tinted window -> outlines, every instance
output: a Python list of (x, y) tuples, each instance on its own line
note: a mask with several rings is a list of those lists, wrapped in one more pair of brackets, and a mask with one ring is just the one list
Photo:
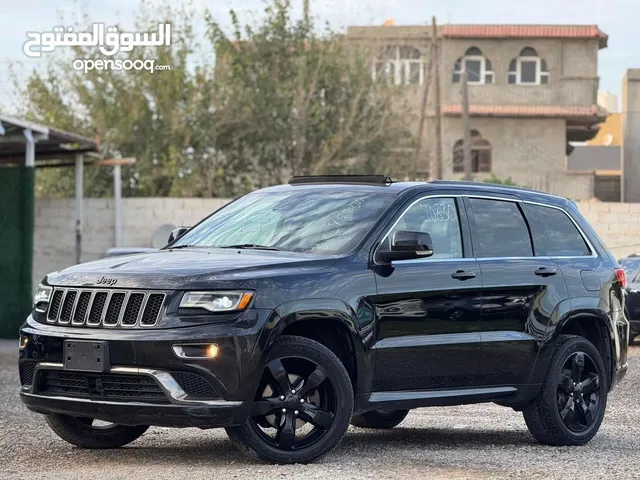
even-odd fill
[(476, 242), (477, 248), (476, 257), (527, 257), (533, 255), (532, 245), (527, 225), (517, 204), (513, 202), (483, 199), (470, 199), (473, 217), (475, 221), (477, 235)]
[(388, 235), (383, 248), (388, 249), (394, 233), (402, 230), (428, 233), (432, 239), (434, 255), (424, 260), (444, 258), (463, 258), (461, 233), (458, 213), (455, 200), (451, 198), (425, 198), (408, 208)]
[(536, 235), (541, 235), (542, 245), (541, 255), (558, 256), (577, 256), (590, 255), (591, 253), (586, 243), (574, 224), (566, 214), (560, 210), (553, 208), (536, 205), (527, 205), (527, 209), (532, 219)]

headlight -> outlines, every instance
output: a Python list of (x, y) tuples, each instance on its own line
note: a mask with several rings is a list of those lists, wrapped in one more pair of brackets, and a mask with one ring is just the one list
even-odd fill
[(48, 303), (50, 300), (52, 292), (52, 287), (40, 284), (37, 288), (34, 295), (33, 301), (34, 305), (41, 303)]
[(253, 292), (208, 292), (201, 291), (197, 292), (186, 292), (183, 296), (180, 303), (180, 308), (198, 308), (207, 310), (211, 312), (223, 312), (240, 311), (246, 309), (253, 296)]

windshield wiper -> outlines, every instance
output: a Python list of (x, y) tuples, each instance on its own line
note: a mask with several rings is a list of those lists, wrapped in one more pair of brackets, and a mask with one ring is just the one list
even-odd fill
[(184, 244), (185, 245), (181, 245), (170, 247), (169, 246), (169, 250), (177, 249), (190, 248), (195, 248), (198, 246), (194, 245)]
[(225, 246), (221, 246), (218, 248), (239, 249), (248, 249), (263, 250), (276, 251), (280, 251), (282, 250), (274, 246), (270, 246), (255, 244), (250, 244), (238, 244)]

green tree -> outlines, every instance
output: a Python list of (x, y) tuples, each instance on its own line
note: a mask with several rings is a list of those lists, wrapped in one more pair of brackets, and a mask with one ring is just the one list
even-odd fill
[[(104, 157), (137, 157), (136, 164), (123, 170), (123, 194), (131, 196), (233, 196), (255, 188), (285, 181), (290, 175), (379, 170), (388, 148), (403, 132), (396, 92), (389, 84), (372, 82), (368, 53), (347, 44), (344, 38), (327, 28), (320, 30), (313, 25), (306, 2), (303, 19), (293, 21), (289, 1), (275, 0), (268, 4), (260, 21), (243, 26), (231, 10), (232, 31), (229, 35), (207, 11), (203, 17), (207, 36), (198, 35), (193, 31), (203, 23), (191, 8), (141, 4), (136, 23), (136, 31), (156, 31), (158, 23), (172, 23), (172, 46), (135, 49), (117, 54), (120, 59), (155, 61), (155, 65), (168, 65), (171, 69), (153, 72), (105, 70), (78, 71), (72, 68), (73, 58), (104, 59), (98, 50), (83, 47), (56, 51), (43, 72), (33, 72), (24, 86), (16, 82), (24, 110), (20, 114), (32, 120), (97, 137)], [(67, 196), (73, 192), (73, 172), (48, 168), (37, 175), (37, 192), (43, 196)], [(109, 195), (111, 190), (110, 169), (86, 169), (88, 195)], [(75, 27), (77, 31), (89, 30), (90, 20), (84, 16)]]

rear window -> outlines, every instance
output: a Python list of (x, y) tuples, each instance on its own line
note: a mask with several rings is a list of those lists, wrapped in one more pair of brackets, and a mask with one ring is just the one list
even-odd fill
[(528, 204), (526, 208), (532, 220), (534, 230), (536, 237), (540, 239), (541, 251), (537, 254), (548, 256), (589, 256), (591, 252), (584, 239), (571, 219), (562, 211), (555, 208)]
[(533, 256), (532, 244), (528, 227), (517, 204), (513, 202), (496, 200), (478, 199), (471, 198), (470, 200), (477, 233), (476, 237), (477, 257), (529, 257)]

